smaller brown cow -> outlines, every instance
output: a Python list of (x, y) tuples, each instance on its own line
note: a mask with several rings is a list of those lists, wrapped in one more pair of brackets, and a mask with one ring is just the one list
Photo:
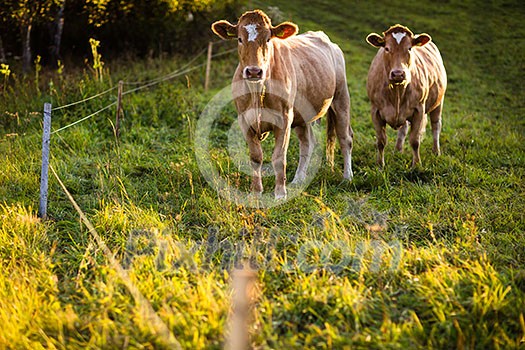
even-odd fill
[(410, 132), (409, 139), (413, 152), (412, 167), (420, 163), (419, 146), (427, 122), (426, 113), (430, 116), (433, 136), (433, 151), (436, 155), (440, 154), (439, 138), (442, 124), (441, 120), (443, 103), (447, 82), (447, 76), (439, 50), (428, 34), (414, 35), (408, 28), (401, 25), (394, 25), (381, 35), (374, 33), (369, 34), (366, 39), (368, 43), (379, 49), (371, 64), (368, 75), (367, 86), (368, 95), (371, 102), (371, 114), (376, 132), (377, 144), (377, 162), (380, 166), (384, 166), (384, 149), (387, 140), (385, 127), (387, 123), (398, 132), (396, 147), (397, 151), (402, 151), (404, 141), (410, 123)]
[(275, 192), (275, 199), (286, 199), (286, 155), (289, 143), (291, 129), (295, 128), (299, 140), (300, 150), (299, 164), (292, 183), (304, 183), (307, 176), (307, 170), (314, 148), (313, 122), (327, 113), (327, 155), (332, 163), (335, 138), (337, 134), (344, 160), (343, 178), (352, 178), (351, 157), (353, 134), (350, 124), (350, 99), (346, 80), (344, 56), (340, 48), (335, 44), (322, 32), (308, 32), (297, 36), (298, 27), (289, 21), (273, 26), (269, 17), (261, 10), (245, 12), (235, 25), (223, 20), (213, 23), (212, 30), (223, 39), (233, 39), (238, 41), (239, 64), (234, 74), (232, 87), (235, 105), (238, 113), (238, 122), (248, 145), (253, 173), (252, 182), (252, 191), (258, 194), (262, 193), (261, 169), (263, 158), (261, 142), (265, 134), (271, 131), (275, 134), (275, 145), (272, 157), (272, 163), (276, 177)]

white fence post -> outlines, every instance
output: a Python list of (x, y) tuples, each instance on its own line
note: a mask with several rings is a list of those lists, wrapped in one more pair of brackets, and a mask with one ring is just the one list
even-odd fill
[(40, 199), (39, 206), (38, 217), (45, 219), (47, 216), (48, 183), (48, 173), (50, 153), (50, 143), (51, 121), (51, 113), (52, 105), (49, 103), (45, 103), (44, 106), (43, 132), (42, 141), (42, 165), (41, 170), (40, 193)]

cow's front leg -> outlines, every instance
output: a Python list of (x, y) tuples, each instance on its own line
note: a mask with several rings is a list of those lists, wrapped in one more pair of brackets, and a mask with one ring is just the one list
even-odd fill
[(377, 163), (379, 167), (383, 168), (385, 164), (384, 157), (384, 149), (387, 141), (386, 128), (386, 121), (382, 120), (377, 110), (372, 111), (372, 119), (376, 133), (377, 160)]
[(315, 139), (312, 128), (311, 123), (307, 123), (303, 126), (294, 127), (299, 140), (300, 153), (299, 162), (294, 178), (292, 181), (293, 184), (300, 184), (304, 182), (307, 175), (307, 171), (311, 158), (314, 148)]
[(275, 174), (275, 199), (286, 199), (287, 194), (286, 187), (286, 156), (289, 143), (291, 125), (288, 125), (281, 129), (276, 128), (274, 132), (275, 134), (275, 146), (274, 151), (272, 157), (272, 163)]
[(424, 134), (426, 123), (426, 118), (423, 111), (417, 111), (413, 118), (413, 120), (411, 124), (409, 140), (413, 151), (413, 157), (412, 166), (413, 168), (420, 163), (420, 151), (419, 153), (421, 139), (423, 132)]
[(253, 132), (249, 132), (246, 138), (248, 144), (249, 150), (252, 169), (252, 180), (251, 191), (259, 196), (263, 192), (262, 177), (262, 172), (263, 154), (260, 140)]

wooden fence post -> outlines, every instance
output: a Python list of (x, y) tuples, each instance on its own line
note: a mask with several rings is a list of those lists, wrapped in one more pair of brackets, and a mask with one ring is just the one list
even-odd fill
[(212, 52), (213, 46), (213, 42), (210, 41), (208, 45), (207, 57), (206, 70), (205, 77), (205, 81), (204, 90), (207, 91), (208, 91), (209, 83), (209, 78), (211, 67)]
[(47, 218), (47, 211), (48, 189), (48, 173), (50, 153), (50, 143), (51, 121), (51, 113), (52, 105), (49, 103), (45, 103), (44, 106), (43, 132), (42, 141), (42, 163), (41, 170), (40, 193), (40, 199), (39, 206), (38, 217), (43, 219)]
[(120, 124), (122, 109), (122, 98), (123, 86), (123, 82), (121, 79), (118, 84), (118, 88), (117, 107), (116, 114), (115, 131), (115, 135), (117, 139), (117, 141), (120, 135)]

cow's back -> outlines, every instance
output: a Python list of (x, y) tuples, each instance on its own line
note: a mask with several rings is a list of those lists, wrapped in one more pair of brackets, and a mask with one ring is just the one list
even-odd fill
[(424, 46), (419, 48), (415, 53), (415, 69), (412, 73), (412, 82), (427, 94), (427, 102), (425, 108), (428, 111), (433, 110), (436, 106), (440, 104), (445, 92), (447, 84), (447, 77), (446, 72), (441, 55), (438, 48), (433, 42), (430, 42)]
[[(307, 32), (281, 41), (276, 39), (274, 55), (276, 60), (275, 64), (280, 65), (278, 69), (272, 68), (272, 72), (277, 71), (279, 75), (272, 77), (280, 80), (293, 79), (297, 93), (308, 100), (319, 115), (325, 113), (327, 108), (326, 101), (333, 98), (336, 90), (346, 85), (346, 77), (344, 56), (340, 48), (329, 39), (327, 35), (322, 32)], [(288, 77), (279, 76), (284, 73)]]
[(315, 77), (329, 78), (337, 78), (338, 73), (344, 72), (344, 55), (338, 46), (332, 42), (324, 32), (312, 32), (310, 31), (303, 34), (292, 37), (282, 43), (283, 45), (279, 48), (289, 48), (291, 52), (292, 62), (296, 71), (304, 77), (310, 77), (311, 74)]

